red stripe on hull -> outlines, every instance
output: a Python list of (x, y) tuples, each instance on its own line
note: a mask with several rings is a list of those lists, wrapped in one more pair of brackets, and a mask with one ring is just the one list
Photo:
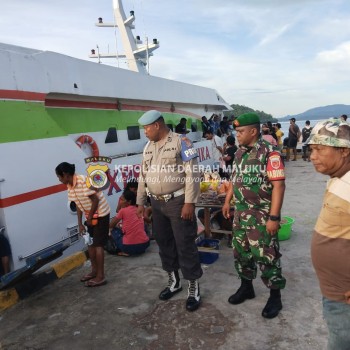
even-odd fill
[(50, 99), (46, 99), (45, 102), (45, 106), (48, 107), (60, 107), (73, 108), (94, 109), (109, 109), (116, 110), (117, 108), (117, 104), (115, 103), (104, 103), (94, 102), (80, 101), (62, 100)]
[(30, 201), (57, 193), (67, 190), (66, 186), (62, 184), (58, 184), (60, 185), (56, 185), (37, 190), (29, 192), (24, 193), (10, 197), (0, 199), (0, 208), (4, 208)]
[[(48, 107), (74, 108), (93, 109), (102, 109), (117, 110), (118, 106), (117, 103), (100, 102), (80, 101), (69, 100), (53, 99), (46, 99), (47, 94), (43, 93), (32, 92), (13, 90), (0, 90), (0, 99), (12, 99), (16, 100), (37, 101), (45, 101), (45, 106)], [(130, 111), (147, 111), (153, 109), (159, 110), (161, 112), (182, 114), (186, 116), (191, 116), (197, 118), (201, 117), (201, 115), (196, 114), (176, 108), (176, 103), (175, 106), (175, 110), (173, 113), (170, 109), (170, 106), (167, 108), (155, 106), (139, 105), (133, 105), (125, 104), (120, 100), (121, 106), (121, 110)]]
[(43, 93), (31, 92), (26, 91), (10, 90), (0, 90), (0, 99), (13, 99), (17, 100), (38, 101), (44, 101), (47, 94)]

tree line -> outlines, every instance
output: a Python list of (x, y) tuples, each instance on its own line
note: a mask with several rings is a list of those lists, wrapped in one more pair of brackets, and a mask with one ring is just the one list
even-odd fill
[(249, 107), (241, 105), (236, 104), (232, 104), (231, 106), (233, 110), (224, 112), (224, 115), (229, 117), (233, 115), (235, 116), (233, 117), (237, 117), (242, 114), (247, 113), (256, 113), (260, 118), (261, 122), (265, 122), (270, 121), (274, 123), (279, 121), (270, 114), (268, 114), (263, 111), (255, 110)]

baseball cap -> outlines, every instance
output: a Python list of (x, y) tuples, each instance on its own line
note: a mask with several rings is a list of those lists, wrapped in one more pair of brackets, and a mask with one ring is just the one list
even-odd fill
[(350, 148), (350, 124), (337, 118), (331, 118), (325, 121), (318, 122), (313, 128), (309, 138), (306, 142), (306, 144), (313, 145), (322, 145), (334, 147), (339, 147)]

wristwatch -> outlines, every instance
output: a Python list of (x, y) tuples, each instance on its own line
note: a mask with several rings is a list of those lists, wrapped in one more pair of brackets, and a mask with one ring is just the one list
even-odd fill
[(280, 221), (281, 219), (281, 217), (280, 216), (270, 215), (269, 214), (269, 219), (272, 221)]

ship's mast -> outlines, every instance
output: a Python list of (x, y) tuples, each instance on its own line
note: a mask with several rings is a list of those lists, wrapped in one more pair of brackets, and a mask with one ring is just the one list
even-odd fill
[(88, 56), (91, 58), (96, 58), (100, 60), (100, 58), (122, 58), (127, 60), (128, 68), (133, 71), (141, 73), (148, 73), (147, 69), (149, 57), (153, 55), (153, 51), (159, 47), (159, 43), (157, 39), (153, 39), (151, 45), (146, 38), (146, 44), (143, 44), (139, 36), (135, 38), (131, 30), (135, 28), (134, 24), (135, 18), (134, 11), (130, 11), (130, 15), (127, 19), (126, 17), (121, 0), (113, 0), (115, 23), (103, 23), (102, 18), (99, 18), (95, 26), (104, 27), (118, 27), (120, 34), (124, 50), (124, 54), (105, 54), (98, 51), (97, 55), (93, 49), (91, 55)]

